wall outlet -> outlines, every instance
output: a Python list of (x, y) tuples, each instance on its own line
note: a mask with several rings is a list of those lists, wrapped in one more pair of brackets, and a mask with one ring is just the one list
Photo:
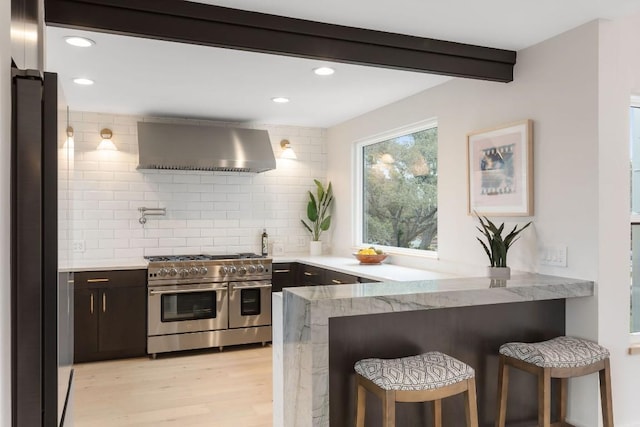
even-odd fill
[(81, 253), (85, 252), (85, 241), (83, 240), (73, 240), (72, 243), (72, 252), (77, 253)]
[(541, 265), (555, 266), (560, 267), (567, 267), (567, 246), (560, 245), (558, 246), (544, 246), (540, 249), (539, 256), (539, 260)]
[(299, 236), (298, 239), (298, 246), (306, 246), (307, 244), (307, 238), (302, 236)]

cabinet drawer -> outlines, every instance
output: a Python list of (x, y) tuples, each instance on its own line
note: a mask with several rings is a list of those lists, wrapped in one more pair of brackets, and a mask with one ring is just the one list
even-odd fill
[(104, 271), (88, 271), (78, 272), (74, 274), (74, 286), (77, 288), (102, 286), (117, 287), (146, 287), (147, 274), (147, 270), (106, 270)]
[(358, 277), (352, 275), (330, 270), (325, 270), (324, 284), (329, 285), (349, 284), (353, 284), (358, 283)]
[(317, 267), (304, 264), (299, 264), (298, 275), (298, 281), (300, 286), (309, 286), (322, 285), (324, 276), (324, 269)]
[(272, 267), (272, 292), (280, 292), (283, 288), (296, 286), (295, 278), (296, 263), (274, 263)]

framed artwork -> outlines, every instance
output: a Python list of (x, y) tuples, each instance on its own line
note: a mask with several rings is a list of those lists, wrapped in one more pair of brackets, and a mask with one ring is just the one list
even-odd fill
[(472, 132), (467, 135), (468, 206), (468, 214), (478, 213), (483, 216), (533, 216), (533, 123), (531, 119), (518, 122), (494, 128)]

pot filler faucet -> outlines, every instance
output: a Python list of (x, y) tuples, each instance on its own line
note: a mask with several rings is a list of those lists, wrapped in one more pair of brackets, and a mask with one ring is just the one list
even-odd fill
[(166, 208), (153, 208), (139, 207), (138, 210), (141, 214), (141, 216), (139, 219), (139, 223), (144, 227), (145, 223), (146, 225), (147, 220), (146, 216), (149, 215), (159, 215), (163, 216), (166, 215)]

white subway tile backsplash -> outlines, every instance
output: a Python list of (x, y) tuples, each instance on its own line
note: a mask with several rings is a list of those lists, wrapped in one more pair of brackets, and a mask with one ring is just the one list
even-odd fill
[(115, 259), (141, 258), (144, 254), (143, 249), (145, 248), (129, 248), (125, 249), (115, 248), (114, 251), (114, 255)]
[(155, 238), (135, 238), (129, 240), (130, 246), (130, 247), (135, 248), (155, 248), (159, 247), (159, 239)]
[(184, 238), (162, 238), (158, 239), (158, 247), (173, 248), (182, 247), (186, 246), (186, 239)]
[(188, 237), (186, 240), (186, 245), (192, 247), (213, 246), (214, 237)]
[(237, 202), (214, 202), (214, 210), (219, 211), (235, 211), (239, 210), (239, 203)]
[[(276, 157), (280, 150), (279, 141), (287, 137), (294, 145), (299, 161), (276, 160), (277, 169), (260, 174), (224, 172), (160, 170), (138, 170), (137, 122), (150, 120), (176, 123), (211, 124), (205, 120), (164, 119), (85, 112), (72, 112), (71, 116), (76, 130), (74, 165), (71, 184), (60, 198), (69, 200), (69, 211), (60, 213), (72, 223), (68, 232), (61, 233), (60, 247), (67, 251), (70, 246), (68, 240), (85, 240), (85, 252), (68, 254), (75, 259), (131, 258), (163, 254), (259, 252), (261, 231), (265, 226), (271, 238), (285, 243), (285, 252), (299, 252), (307, 248), (298, 246), (299, 237), (308, 238), (298, 219), (305, 216), (308, 190), (315, 191), (314, 176), (325, 182), (326, 170), (325, 129), (252, 124), (247, 127), (268, 129)], [(117, 152), (96, 151), (100, 129), (106, 126), (112, 128)], [(148, 216), (144, 227), (138, 222), (141, 206), (149, 208), (167, 207), (166, 216)], [(217, 122), (218, 125), (233, 126), (238, 124)]]
[[(174, 175), (173, 180), (174, 183), (179, 183), (196, 184), (200, 184), (200, 176), (198, 175), (189, 174), (187, 175)], [(189, 188), (187, 187), (186, 186), (185, 190)]]
[(201, 201), (214, 201), (212, 202), (226, 201), (227, 199), (228, 194), (227, 193), (219, 192), (212, 192), (208, 193), (201, 193)]
[(223, 212), (215, 211), (204, 211), (206, 212), (201, 212), (200, 215), (201, 219), (210, 219), (214, 220), (227, 219), (227, 212), (221, 211)]
[(113, 219), (114, 216), (113, 211), (109, 210), (110, 211), (96, 210), (83, 210), (82, 215), (83, 219), (88, 220), (106, 220)]
[[(113, 201), (99, 201), (99, 209), (104, 210), (111, 210), (109, 211), (118, 210), (123, 210), (128, 209), (128, 205), (129, 205), (128, 201), (124, 200), (115, 200)], [(116, 199), (118, 198), (117, 196)]]

